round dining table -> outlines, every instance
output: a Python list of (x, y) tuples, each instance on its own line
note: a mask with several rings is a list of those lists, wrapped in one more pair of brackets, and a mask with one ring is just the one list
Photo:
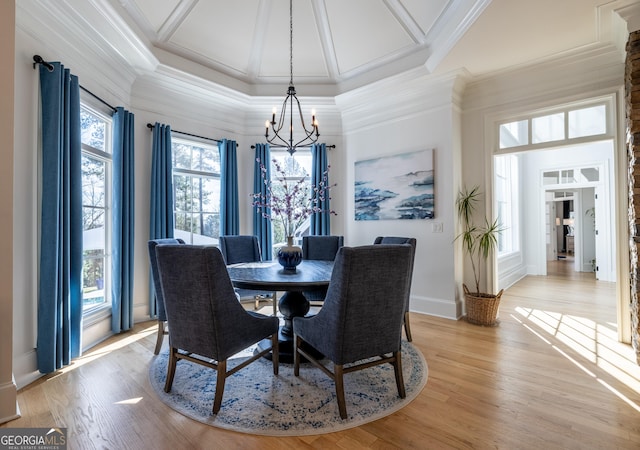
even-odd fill
[[(231, 281), (236, 288), (266, 291), (285, 291), (278, 303), (278, 308), (284, 319), (284, 324), (279, 329), (279, 358), (282, 363), (293, 363), (294, 350), (292, 321), (294, 317), (303, 317), (310, 311), (310, 304), (302, 292), (326, 288), (330, 283), (333, 267), (333, 261), (313, 260), (303, 260), (297, 267), (295, 271), (284, 270), (280, 264), (276, 261), (248, 262), (229, 265), (227, 267)], [(270, 340), (266, 340), (264, 345), (270, 345)]]

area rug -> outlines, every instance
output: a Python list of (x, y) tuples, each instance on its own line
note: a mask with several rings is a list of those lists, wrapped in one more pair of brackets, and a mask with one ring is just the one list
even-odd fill
[[(150, 382), (160, 399), (173, 409), (190, 418), (208, 425), (245, 433), (264, 435), (296, 436), (328, 433), (359, 426), (386, 416), (404, 407), (416, 397), (426, 384), (428, 372), (426, 362), (418, 349), (409, 342), (402, 341), (402, 362), (406, 393), (406, 399), (399, 398), (392, 365), (386, 364), (346, 374), (344, 380), (348, 419), (340, 420), (333, 381), (310, 363), (301, 364), (299, 377), (294, 377), (292, 364), (280, 364), (279, 375), (274, 376), (271, 361), (261, 358), (227, 379), (221, 409), (217, 415), (212, 416), (212, 410), (216, 379), (216, 371), (182, 360), (178, 362), (171, 393), (164, 393), (168, 355), (167, 349), (152, 359), (149, 372)], [(228, 369), (247, 357), (245, 353), (228, 362)]]

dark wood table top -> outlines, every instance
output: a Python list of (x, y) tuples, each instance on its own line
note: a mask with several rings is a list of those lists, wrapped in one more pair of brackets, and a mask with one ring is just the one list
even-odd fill
[(299, 291), (305, 290), (310, 288), (328, 286), (330, 281), (333, 268), (333, 261), (303, 260), (295, 272), (284, 271), (281, 265), (276, 261), (253, 262), (232, 264), (227, 267), (233, 285), (238, 288), (260, 290)]

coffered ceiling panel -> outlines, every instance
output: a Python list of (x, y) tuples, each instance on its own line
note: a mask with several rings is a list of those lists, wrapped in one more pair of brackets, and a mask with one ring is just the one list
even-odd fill
[[(471, 75), (481, 75), (596, 47), (616, 38), (610, 31), (616, 20), (611, 13), (638, 0), (391, 0), (293, 0), (293, 78), (296, 86), (307, 86), (320, 95), (334, 95), (412, 69), (438, 74), (463, 69)], [(44, 15), (57, 16), (70, 41), (77, 34), (97, 42), (103, 38), (105, 49), (136, 70), (157, 70), (158, 64), (170, 71), (204, 78), (251, 94), (272, 92), (288, 84), (290, 75), (289, 26), (289, 0), (55, 0), (65, 7), (55, 7), (49, 2), (19, 2), (33, 14), (40, 9)]]

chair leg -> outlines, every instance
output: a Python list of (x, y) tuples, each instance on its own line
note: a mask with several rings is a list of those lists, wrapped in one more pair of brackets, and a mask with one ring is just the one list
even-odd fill
[(299, 376), (300, 356), (298, 350), (300, 346), (301, 342), (301, 338), (299, 337), (300, 336), (294, 335), (294, 349), (293, 347), (294, 355), (294, 376)]
[(167, 376), (165, 384), (165, 389), (164, 387), (165, 392), (170, 392), (174, 378), (175, 373), (176, 369), (177, 359), (176, 354), (178, 349), (171, 347), (170, 349), (167, 370)]
[(220, 409), (223, 395), (224, 391), (224, 387), (226, 379), (226, 360), (222, 361), (219, 361), (217, 367), (217, 375), (216, 388), (213, 407), (213, 415), (217, 414)]
[(279, 369), (279, 347), (278, 332), (277, 332), (272, 335), (272, 357), (273, 369), (274, 375), (278, 375)]
[(345, 399), (343, 377), (343, 365), (339, 365), (335, 364), (334, 367), (334, 377), (338, 405), (340, 417), (344, 420), (347, 419), (346, 403)]
[(158, 355), (160, 350), (162, 346), (164, 335), (166, 334), (164, 326), (164, 321), (160, 320), (158, 320), (158, 327), (156, 345), (154, 351), (154, 355)]
[(402, 371), (401, 356), (401, 352), (394, 352), (394, 363), (393, 363), (396, 381), (397, 386), (400, 398), (405, 398), (406, 394), (403, 377)]
[(410, 325), (409, 318), (409, 313), (407, 310), (404, 315), (404, 324), (405, 332), (407, 339), (407, 341), (412, 342), (412, 338)]
[(273, 314), (276, 318), (277, 316), (277, 309), (278, 305), (277, 298), (277, 292), (274, 291), (273, 294), (272, 298), (273, 308)]

